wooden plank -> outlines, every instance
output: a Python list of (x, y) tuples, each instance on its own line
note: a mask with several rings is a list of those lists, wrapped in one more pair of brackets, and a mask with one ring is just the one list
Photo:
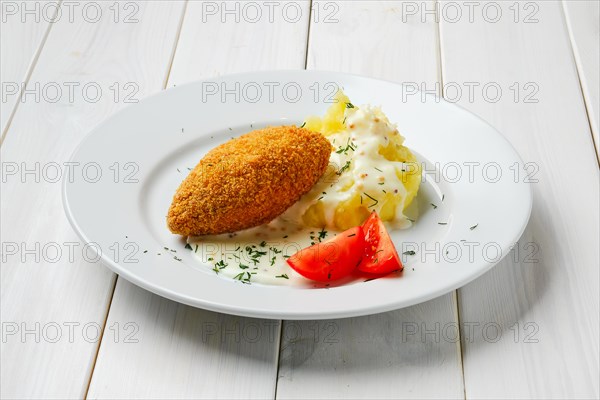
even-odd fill
[[(463, 398), (463, 388), (459, 341), (450, 332), (459, 333), (453, 295), (449, 294), (437, 299), (401, 310), (357, 318), (323, 321), (284, 321), (277, 390), (277, 398)], [(414, 2), (337, 2), (337, 7), (331, 7), (332, 2), (321, 1), (312, 3), (321, 17), (328, 15), (339, 22), (311, 21), (308, 67), (326, 70), (338, 70), (402, 82), (410, 82), (420, 88), (422, 84), (434, 90), (438, 75), (437, 62), (438, 52), (436, 23), (432, 20), (425, 24), (403, 21), (406, 9)], [(371, 103), (378, 104), (375, 92)], [(409, 143), (411, 133), (404, 132)], [(433, 8), (433, 3), (428, 3), (426, 7)]]
[(596, 147), (596, 152), (600, 156), (599, 130), (600, 126), (600, 42), (600, 3), (596, 1), (563, 1), (563, 5), (579, 76), (587, 108), (588, 116)]
[[(124, 280), (119, 279), (89, 392), (87, 398), (138, 398), (142, 399), (189, 398), (267, 398), (273, 395), (280, 331), (280, 321), (237, 317), (185, 306), (165, 299), (139, 288)], [(116, 331), (122, 336), (114, 341)]]
[(309, 1), (289, 1), (274, 2), (253, 2), (249, 7), (242, 2), (224, 3), (207, 1), (190, 3), (179, 42), (176, 57), (172, 67), (168, 85), (172, 86), (188, 82), (227, 74), (259, 70), (286, 69), (304, 68), (307, 36)]
[[(107, 326), (132, 322), (139, 328), (139, 344), (114, 343), (107, 330), (100, 350), (89, 393), (89, 398), (268, 398), (274, 395), (281, 322), (224, 315), (179, 304), (144, 291), (120, 279), (117, 285), (108, 320)], [(255, 14), (244, 14), (241, 2), (227, 2), (228, 11), (239, 7), (238, 22), (235, 14), (223, 14), (222, 2), (189, 2), (169, 80), (168, 86), (221, 74), (264, 69), (304, 67), (308, 14), (308, 2), (288, 2), (302, 6), (301, 21), (291, 22), (296, 18), (282, 19), (281, 9), (288, 3), (281, 3), (275, 8), (272, 21), (268, 17), (268, 9), (262, 8), (263, 18), (254, 22)], [(290, 17), (295, 17), (290, 8)]]
[[(543, 2), (517, 3), (520, 13), (515, 23), (515, 11), (513, 2), (482, 3), (470, 22), (466, 17), (457, 22), (441, 21), (443, 82), (473, 82), (479, 84), (471, 102), (466, 94), (458, 102), (487, 120), (501, 131), (531, 166), (529, 170), (534, 197), (531, 220), (515, 251), (489, 273), (459, 291), (461, 325), (471, 324), (470, 328), (463, 331), (464, 375), (467, 398), (598, 398), (599, 277), (598, 268), (599, 215), (598, 170), (594, 149), (590, 144), (590, 130), (560, 2)], [(502, 88), (502, 97), (490, 90), (485, 99), (482, 89), (486, 84)], [(498, 22), (495, 11), (499, 4), (502, 14)], [(520, 171), (518, 179), (524, 179), (526, 171)]]
[(2, 20), (0, 26), (0, 80), (2, 84), (2, 106), (0, 110), (0, 133), (4, 136), (11, 116), (18, 102), (23, 85), (28, 79), (37, 59), (58, 9), (54, 6), (55, 2), (45, 1), (39, 1), (27, 4), (23, 2), (9, 1), (3, 1), (0, 5), (2, 12)]
[(401, 310), (357, 318), (319, 321), (284, 321), (277, 389), (277, 398), (316, 398), (389, 398), (393, 399), (408, 398), (463, 398), (463, 393), (458, 328), (452, 294), (428, 302)]
[[(62, 210), (60, 175), (68, 173), (65, 163), (80, 140), (94, 125), (124, 106), (124, 94), (131, 94), (137, 100), (161, 88), (167, 71), (183, 9), (183, 3), (163, 2), (130, 3), (127, 9), (122, 9), (117, 23), (110, 7), (112, 3), (77, 3), (71, 22), (66, 16), (69, 10), (63, 9), (63, 17), (53, 26), (29, 82), (28, 90), (32, 90), (18, 108), (1, 149), (3, 178), (1, 195), (2, 225), (1, 313), (3, 333), (1, 348), (1, 398), (84, 398), (97, 352), (98, 342), (114, 287), (115, 275), (100, 264), (91, 261), (66, 219)], [(63, 90), (57, 99), (56, 92), (35, 91), (36, 82), (42, 88), (48, 84)], [(101, 96), (92, 91), (85, 94), (81, 89), (85, 84), (103, 89)], [(82, 166), (71, 175), (82, 180)], [(74, 82), (72, 97), (65, 83)], [(86, 4), (93, 4), (87, 8), (90, 14), (81, 14)], [(121, 100), (116, 101), (114, 95), (118, 87)], [(126, 15), (138, 20), (124, 23)], [(102, 16), (95, 22), (98, 5)], [(132, 82), (134, 91), (124, 85)], [(39, 172), (24, 174), (24, 170), (35, 171)]]

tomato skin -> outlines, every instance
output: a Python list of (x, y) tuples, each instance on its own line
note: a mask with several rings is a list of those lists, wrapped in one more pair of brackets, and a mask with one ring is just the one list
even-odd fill
[(327, 282), (336, 280), (349, 275), (353, 272), (361, 261), (364, 253), (365, 245), (364, 235), (362, 227), (358, 226), (347, 230), (330, 239), (301, 250), (287, 259), (287, 263), (297, 272), (306, 278), (320, 282)]
[(390, 273), (390, 272), (402, 270), (403, 266), (392, 241), (383, 223), (375, 211), (371, 214), (363, 224), (363, 228), (365, 239), (364, 257), (358, 268), (360, 271), (378, 275)]

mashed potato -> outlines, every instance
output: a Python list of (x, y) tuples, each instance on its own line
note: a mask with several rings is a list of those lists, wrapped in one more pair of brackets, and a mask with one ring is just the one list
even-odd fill
[(308, 117), (303, 128), (323, 133), (334, 147), (328, 169), (315, 186), (281, 217), (312, 227), (344, 230), (361, 224), (372, 211), (377, 211), (382, 219), (397, 227), (411, 226), (403, 212), (417, 194), (421, 179), (421, 170), (416, 158), (407, 147), (403, 146), (404, 139), (379, 108), (367, 105), (359, 107), (354, 106), (346, 95), (339, 91), (336, 96), (336, 102), (332, 104), (323, 117)]

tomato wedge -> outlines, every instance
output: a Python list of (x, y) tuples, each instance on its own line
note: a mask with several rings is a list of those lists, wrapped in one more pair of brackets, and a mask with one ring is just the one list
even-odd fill
[(358, 268), (361, 271), (373, 274), (384, 274), (403, 269), (402, 263), (385, 227), (383, 223), (376, 212), (372, 212), (362, 226), (365, 237), (364, 257)]
[(314, 281), (325, 282), (336, 280), (351, 274), (356, 268), (361, 261), (364, 253), (365, 245), (364, 235), (362, 227), (358, 226), (347, 230), (330, 239), (301, 250), (287, 259), (287, 263), (297, 272), (301, 275)]

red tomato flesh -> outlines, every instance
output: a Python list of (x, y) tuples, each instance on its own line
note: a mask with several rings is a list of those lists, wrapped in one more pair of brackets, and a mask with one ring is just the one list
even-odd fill
[(365, 238), (362, 227), (358, 226), (347, 230), (330, 239), (301, 250), (287, 259), (287, 263), (297, 272), (301, 275), (314, 281), (325, 282), (336, 280), (349, 275), (353, 272), (361, 261), (364, 253), (365, 245)]
[(358, 268), (361, 271), (373, 274), (385, 274), (403, 269), (402, 263), (383, 223), (376, 212), (372, 212), (362, 226), (364, 232), (365, 240), (364, 256)]

